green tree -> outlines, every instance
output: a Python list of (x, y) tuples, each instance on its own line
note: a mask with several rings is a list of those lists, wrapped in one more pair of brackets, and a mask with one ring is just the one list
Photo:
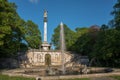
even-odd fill
[(81, 36), (85, 34), (86, 33), (88, 33), (89, 28), (83, 27), (79, 28), (78, 26), (75, 30), (75, 41)]
[(28, 44), (28, 47), (33, 48), (39, 48), (39, 47), (41, 43), (41, 34), (39, 30), (37, 25), (32, 22), (33, 21), (28, 20), (25, 27), (25, 32), (26, 30), (25, 35), (25, 39)]
[(104, 24), (103, 24), (100, 29), (102, 31), (108, 30), (109, 29), (108, 25)]
[(84, 27), (82, 28), (78, 27), (75, 29), (75, 33), (72, 35), (70, 36), (73, 36), (73, 45), (71, 45), (71, 51), (78, 52), (79, 53), (80, 52), (79, 49), (80, 45), (78, 44), (79, 40), (80, 37), (85, 34), (88, 33), (88, 28)]
[(17, 25), (20, 23), (16, 21), (19, 21), (20, 19), (20, 18), (16, 12), (16, 5), (14, 3), (10, 3), (6, 0), (1, 0), (0, 3), (1, 7), (0, 5), (0, 53), (1, 53), (0, 55), (8, 56), (12, 55), (20, 48), (20, 44), (22, 40), (22, 38), (21, 31), (19, 27), (21, 26)]
[[(27, 40), (27, 35), (30, 29), (29, 30), (28, 26), (32, 27), (33, 29), (33, 31), (30, 31), (32, 32), (30, 33), (35, 35), (36, 33), (37, 38), (35, 37), (33, 38), (37, 41), (38, 41), (38, 39), (39, 37), (39, 39), (40, 41), (40, 36), (38, 36), (39, 31), (38, 30), (38, 29), (35, 24), (33, 23), (32, 23), (33, 25), (31, 26), (29, 22), (26, 23), (22, 18), (21, 20), (21, 17), (17, 14), (16, 10), (17, 8), (15, 4), (13, 3), (9, 3), (8, 0), (0, 0), (0, 57), (11, 57), (15, 56), (18, 51), (25, 50), (27, 49), (27, 46), (25, 42), (27, 42), (27, 45), (28, 44), (34, 44), (31, 42), (32, 43), (28, 43), (27, 41), (28, 39)], [(35, 45), (37, 45), (36, 47), (38, 47), (39, 43), (38, 45), (37, 42), (35, 42), (34, 41)], [(36, 31), (36, 32), (34, 31), (35, 29)], [(33, 28), (34, 27), (35, 25), (35, 28)]]
[(120, 35), (118, 34), (120, 34), (119, 29), (120, 31), (120, 0), (117, 0), (117, 3), (113, 6), (114, 10), (112, 12), (113, 17), (114, 15), (114, 19), (109, 22), (111, 24), (109, 25), (115, 28), (110, 28), (106, 25), (102, 25), (99, 33), (98, 36), (96, 44), (94, 45), (94, 49), (91, 55), (94, 57), (98, 57), (96, 58), (99, 59), (103, 66), (116, 67), (120, 67), (119, 63), (120, 61), (120, 59), (117, 57), (120, 56), (120, 51), (119, 53), (120, 45), (120, 38), (119, 40)]
[(10, 25), (9, 25), (12, 20), (14, 19), (13, 15), (15, 14), (15, 8), (13, 8), (13, 4), (8, 3), (7, 0), (1, 0), (0, 3), (1, 7), (0, 5), (0, 45), (3, 45), (4, 44), (4, 40), (3, 40), (5, 36), (5, 35), (10, 34), (12, 30)]
[(120, 45), (120, 34), (119, 36), (120, 32), (114, 29), (110, 29), (105, 31), (100, 31), (99, 34), (97, 41), (94, 47), (95, 47), (93, 53), (94, 53), (93, 56), (96, 56), (99, 60), (100, 58), (101, 63), (105, 66), (114, 67), (120, 66), (119, 63), (120, 65), (120, 58), (119, 60), (120, 52), (119, 53)]
[(113, 27), (114, 27), (118, 30), (120, 30), (120, 0), (117, 0), (117, 3), (113, 6), (114, 10), (113, 12), (112, 10), (112, 16), (113, 14), (114, 18), (112, 21)]
[[(75, 46), (74, 50), (75, 48), (74, 52), (75, 50), (78, 54), (79, 53), (83, 55), (87, 55), (90, 56), (90, 55), (94, 48), (93, 47), (96, 42), (97, 34), (99, 30), (98, 26), (94, 25), (89, 28), (84, 29), (86, 30), (83, 29), (83, 34), (80, 34), (82, 35), (77, 38), (79, 39), (76, 39), (76, 41), (74, 45), (72, 46)], [(82, 28), (81, 31), (82, 33)]]

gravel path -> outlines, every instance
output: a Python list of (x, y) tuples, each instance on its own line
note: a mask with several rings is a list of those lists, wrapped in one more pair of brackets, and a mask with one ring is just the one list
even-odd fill
[(97, 78), (92, 78), (89, 80), (116, 80), (116, 79), (109, 77), (101, 77)]

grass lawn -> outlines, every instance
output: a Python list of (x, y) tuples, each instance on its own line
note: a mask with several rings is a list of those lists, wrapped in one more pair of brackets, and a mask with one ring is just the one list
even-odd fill
[(75, 79), (59, 79), (62, 80), (91, 80), (87, 78), (77, 78)]
[[(14, 77), (12, 77), (5, 75), (0, 74), (0, 80), (35, 80), (35, 78), (27, 78), (18, 76)], [(76, 78), (74, 79), (59, 79), (62, 80), (91, 80), (88, 78)], [(120, 76), (109, 76), (112, 78), (117, 79), (115, 80), (120, 80)]]
[[(5, 75), (0, 74), (0, 80), (36, 80), (33, 78), (28, 78), (16, 76), (17, 77), (12, 77)], [(59, 79), (62, 80), (91, 80), (87, 78), (80, 78), (82, 79), (77, 78), (75, 79)]]
[(115, 79), (120, 80), (120, 76), (109, 76)]
[(36, 80), (33, 78), (29, 78), (21, 77), (15, 76), (17, 77), (10, 77), (6, 75), (1, 75), (0, 73), (0, 80)]
[[(17, 77), (12, 77), (5, 75), (1, 75), (0, 73), (0, 80), (36, 80), (33, 78), (29, 78), (21, 77), (15, 76)], [(91, 80), (87, 78), (80, 78), (82, 79), (77, 78), (75, 79), (59, 79), (62, 80)]]

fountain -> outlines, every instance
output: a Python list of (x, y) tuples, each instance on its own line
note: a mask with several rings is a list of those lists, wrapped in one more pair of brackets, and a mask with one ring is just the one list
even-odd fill
[(64, 67), (65, 61), (64, 55), (65, 49), (65, 43), (64, 34), (64, 30), (63, 23), (61, 21), (60, 28), (60, 37), (61, 49), (61, 53), (62, 57), (61, 55), (62, 59), (62, 71), (64, 75), (65, 73), (65, 65)]

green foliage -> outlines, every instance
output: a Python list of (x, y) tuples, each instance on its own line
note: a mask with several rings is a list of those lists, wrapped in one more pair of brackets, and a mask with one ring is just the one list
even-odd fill
[(108, 66), (112, 66), (113, 67), (120, 66), (119, 63), (120, 60), (118, 56), (120, 56), (120, 51), (119, 53), (120, 45), (120, 34), (119, 36), (120, 32), (114, 29), (110, 29), (106, 31), (101, 31), (99, 34), (97, 42), (94, 47), (95, 47), (94, 52), (95, 54), (92, 55), (96, 56), (100, 56), (97, 58), (108, 61), (105, 63), (107, 67)]
[(0, 80), (36, 80), (33, 78), (29, 78), (21, 77), (15, 76), (17, 77), (12, 77), (5, 75), (1, 75), (0, 73)]
[(84, 28), (80, 28), (78, 26), (75, 30), (75, 33), (73, 34), (70, 35), (75, 37), (73, 37), (73, 45), (71, 45), (71, 51), (74, 51), (79, 53), (80, 52), (79, 49), (80, 47), (79, 42), (79, 38), (83, 35), (84, 35), (88, 32), (88, 28), (82, 27)]
[(113, 6), (114, 10), (112, 11), (112, 15), (114, 15), (114, 19), (111, 21), (113, 23), (113, 27), (114, 27), (118, 30), (120, 30), (120, 0), (117, 0), (117, 3)]
[(94, 27), (95, 28), (91, 27), (93, 28), (90, 27), (88, 32), (80, 36), (73, 46), (75, 46), (75, 50), (76, 52), (81, 54), (84, 55), (88, 55), (90, 59), (95, 58), (95, 56), (98, 61), (99, 59), (99, 63), (100, 62), (102, 66), (108, 66), (115, 67), (120, 66), (119, 64), (120, 60), (119, 58), (120, 54), (119, 50), (120, 48), (120, 34), (119, 36), (120, 32), (118, 30), (114, 29), (108, 29), (106, 25), (101, 25), (103, 26), (99, 29), (98, 29)]
[[(79, 34), (81, 36), (78, 36), (77, 40), (76, 38), (76, 41), (73, 46), (75, 46), (74, 51), (76, 51), (76, 52), (81, 54), (84, 55), (90, 55), (90, 54), (93, 50), (94, 49), (93, 46), (95, 44), (96, 40), (97, 36), (96, 38), (98, 29), (95, 27), (96, 28), (91, 28), (94, 27), (93, 25), (92, 27), (88, 29), (89, 28), (82, 29), (82, 27), (79, 33), (81, 32), (83, 34)], [(78, 34), (78, 32), (76, 33)]]
[(28, 20), (25, 27), (26, 32), (25, 33), (25, 39), (28, 44), (29, 47), (34, 48), (39, 48), (39, 47), (41, 43), (41, 35), (40, 37), (41, 34), (39, 30), (37, 25), (32, 22), (33, 21)]
[(91, 80), (88, 78), (76, 78), (74, 79), (59, 79), (62, 80)]
[(78, 38), (79, 37), (84, 34), (88, 32), (88, 28), (84, 27), (80, 28), (78, 27), (74, 30), (76, 30), (76, 34)]
[[(5, 1), (1, 1), (0, 4), (1, 5), (0, 10), (1, 11), (0, 14), (0, 54), (1, 52), (0, 56), (10, 56), (10, 55), (11, 54), (12, 56), (19, 48), (19, 47), (21, 40), (21, 36), (19, 26), (17, 26), (17, 20), (21, 19), (20, 18), (17, 14), (16, 12), (16, 8), (15, 4), (11, 3), (7, 3), (9, 2), (7, 0)], [(7, 54), (9, 53), (10, 53), (10, 54)]]
[[(40, 33), (38, 29), (38, 26), (36, 25), (31, 21), (26, 22), (22, 19), (20, 17), (17, 13), (16, 10), (17, 7), (16, 6), (14, 3), (9, 3), (8, 0), (1, 0), (0, 3), (0, 57), (11, 57), (15, 56), (17, 52), (22, 50), (22, 51), (27, 49), (28, 45), (29, 46), (33, 48), (38, 48), (39, 43), (41, 42), (41, 38)], [(29, 33), (27, 32), (31, 32), (32, 35), (25, 35), (27, 34)], [(28, 36), (32, 36), (31, 37), (29, 40)], [(31, 26), (32, 30), (30, 28)], [(34, 34), (34, 38), (33, 36)], [(32, 38), (34, 39), (31, 39)]]
[(120, 76), (109, 76), (115, 79), (120, 80)]

